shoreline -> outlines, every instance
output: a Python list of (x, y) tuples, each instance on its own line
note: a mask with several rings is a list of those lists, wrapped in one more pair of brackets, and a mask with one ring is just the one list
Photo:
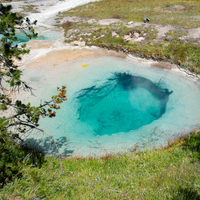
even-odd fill
[(30, 50), (30, 54), (24, 55), (21, 61), (15, 61), (20, 67), (20, 69), (24, 69), (29, 68), (31, 69), (40, 68), (45, 65), (48, 65), (54, 67), (58, 66), (64, 62), (68, 62), (76, 60), (82, 58), (86, 58), (106, 56), (117, 57), (128, 59), (138, 62), (150, 64), (152, 67), (156, 67), (170, 70), (174, 70), (182, 73), (186, 75), (199, 81), (200, 79), (200, 75), (195, 73), (190, 72), (190, 71), (179, 66), (175, 64), (173, 64), (166, 60), (159, 61), (151, 59), (142, 58), (142, 57), (131, 54), (126, 53), (122, 51), (118, 51), (100, 47), (94, 46), (87, 46), (81, 47), (63, 43), (64, 36), (62, 33), (62, 37), (58, 39), (46, 41), (40, 40), (31, 41), (27, 42), (27, 46)]

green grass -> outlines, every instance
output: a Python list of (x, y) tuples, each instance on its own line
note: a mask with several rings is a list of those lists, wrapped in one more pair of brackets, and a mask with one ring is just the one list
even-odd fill
[(70, 15), (82, 17), (92, 18), (99, 19), (112, 18), (117, 15), (121, 19), (127, 21), (143, 21), (144, 17), (150, 17), (151, 23), (164, 24), (171, 24), (178, 25), (184, 28), (194, 28), (199, 26), (198, 21), (196, 21), (195, 16), (200, 16), (200, 4), (199, 0), (181, 1), (183, 0), (168, 0), (167, 2), (162, 0), (150, 0), (152, 1), (146, 0), (104, 0), (102, 1), (89, 3), (89, 4), (77, 7), (63, 13), (65, 15)]
[(90, 159), (88, 158), (68, 158), (60, 161), (54, 158), (47, 158), (46, 161), (40, 169), (35, 167), (25, 166), (22, 171), (23, 177), (20, 179), (17, 178), (12, 182), (5, 186), (0, 193), (2, 199), (10, 198), (8, 199), (32, 199), (32, 198), (47, 199), (133, 199), (200, 199), (200, 134), (192, 134), (190, 137), (184, 138), (175, 142), (166, 149), (155, 150), (133, 153), (127, 153), (123, 155), (108, 155), (101, 158)]

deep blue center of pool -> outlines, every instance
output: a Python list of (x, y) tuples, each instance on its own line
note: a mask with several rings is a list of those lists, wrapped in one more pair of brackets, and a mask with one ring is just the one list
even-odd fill
[(78, 93), (77, 97), (79, 108), (78, 110), (79, 120), (85, 123), (89, 126), (93, 127), (93, 132), (97, 135), (102, 135), (107, 134), (109, 135), (120, 132), (126, 132), (138, 129), (143, 126), (151, 123), (155, 120), (159, 119), (166, 112), (166, 107), (169, 97), (172, 92), (167, 89), (161, 88), (155, 84), (151, 81), (145, 78), (124, 73), (116, 73), (103, 84), (98, 85), (94, 85), (88, 88), (83, 89)]

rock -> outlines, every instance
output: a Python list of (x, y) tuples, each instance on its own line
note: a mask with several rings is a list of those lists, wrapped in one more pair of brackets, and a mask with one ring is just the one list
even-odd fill
[(114, 30), (112, 33), (112, 37), (119, 37), (119, 36)]
[(131, 40), (131, 39), (130, 35), (124, 35), (122, 38), (127, 42)]
[(165, 38), (166, 41), (170, 41), (174, 38), (173, 37), (169, 35)]
[(140, 34), (138, 32), (134, 32), (134, 37), (138, 38)]
[(150, 20), (146, 17), (145, 19), (144, 17), (144, 23), (149, 23)]
[(128, 25), (130, 25), (134, 23), (135, 22), (132, 21), (128, 22)]
[(74, 41), (70, 43), (71, 45), (78, 46), (79, 41)]
[(129, 42), (133, 44), (136, 42), (139, 42), (145, 39), (144, 37), (139, 37), (137, 38), (131, 38), (131, 40)]

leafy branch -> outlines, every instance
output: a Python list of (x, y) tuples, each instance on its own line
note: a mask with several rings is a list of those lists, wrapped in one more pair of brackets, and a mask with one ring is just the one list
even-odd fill
[(59, 104), (67, 100), (66, 93), (66, 86), (57, 87), (58, 94), (52, 96), (52, 99), (38, 106), (33, 106), (29, 103), (25, 104), (20, 100), (13, 100), (16, 95), (15, 94), (21, 90), (27, 91), (33, 94), (32, 89), (26, 82), (21, 79), (21, 73), (18, 67), (15, 63), (15, 60), (21, 60), (23, 55), (29, 53), (29, 49), (26, 49), (26, 44), (19, 46), (13, 43), (17, 41), (17, 36), (16, 32), (20, 31), (31, 39), (37, 37), (33, 25), (36, 25), (37, 21), (31, 22), (28, 18), (24, 19), (16, 14), (11, 12), (11, 5), (5, 6), (0, 3), (0, 32), (1, 36), (0, 41), (0, 112), (2, 117), (0, 117), (0, 182), (6, 183), (7, 181), (12, 179), (13, 174), (18, 174), (20, 167), (19, 162), (28, 157), (32, 157), (32, 161), (29, 158), (29, 162), (37, 165), (37, 160), (41, 162), (41, 154), (34, 149), (30, 148), (23, 137), (28, 133), (31, 134), (33, 129), (44, 133), (50, 137), (59, 153), (58, 145), (52, 137), (52, 136), (39, 127), (39, 121), (41, 117), (49, 117), (51, 118), (56, 116), (56, 110), (61, 109)]

